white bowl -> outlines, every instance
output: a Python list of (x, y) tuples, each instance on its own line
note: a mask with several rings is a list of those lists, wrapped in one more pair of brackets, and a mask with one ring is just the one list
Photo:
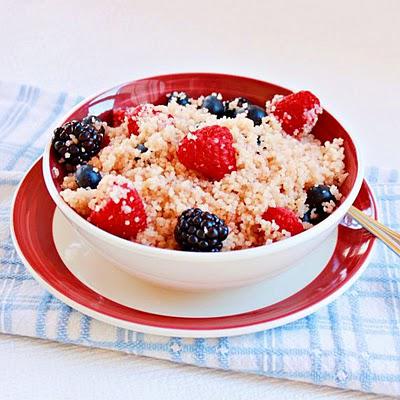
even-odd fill
[[(57, 180), (51, 173), (54, 162), (50, 139), (43, 156), (43, 173), (47, 188), (52, 198), (78, 234), (95, 250), (125, 271), (155, 284), (185, 290), (213, 290), (223, 288), (243, 286), (275, 276), (294, 266), (310, 252), (321, 244), (337, 226), (354, 201), (361, 187), (363, 176), (359, 153), (353, 139), (349, 135), (331, 115), (325, 111), (317, 126), (321, 124), (326, 138), (340, 136), (345, 140), (346, 167), (349, 174), (343, 188), (345, 195), (341, 205), (326, 219), (314, 227), (295, 236), (282, 241), (254, 248), (220, 253), (196, 253), (156, 248), (143, 245), (120, 238), (96, 227), (84, 219), (65, 203), (59, 194)], [(228, 97), (243, 96), (256, 103), (260, 103), (274, 94), (287, 94), (288, 90), (268, 83), (240, 77), (216, 74), (175, 74), (141, 80), (122, 85), (84, 100), (54, 124), (53, 129), (68, 120), (79, 118), (91, 114), (107, 116), (107, 111), (116, 106), (137, 104), (146, 101), (156, 103), (165, 98), (165, 94), (173, 90), (184, 90), (195, 96), (217, 90)]]

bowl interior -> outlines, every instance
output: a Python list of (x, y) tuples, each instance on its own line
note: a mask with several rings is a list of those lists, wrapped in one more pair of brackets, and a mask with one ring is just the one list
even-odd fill
[[(135, 106), (142, 103), (164, 104), (166, 94), (175, 90), (187, 92), (189, 96), (196, 97), (214, 92), (220, 92), (224, 98), (244, 97), (254, 104), (264, 106), (266, 101), (270, 99), (276, 94), (285, 95), (291, 93), (288, 89), (266, 82), (248, 78), (229, 75), (206, 73), (187, 73), (183, 74), (174, 74), (142, 79), (118, 86), (92, 98), (84, 103), (68, 115), (63, 122), (82, 118), (90, 114), (99, 116), (105, 121), (111, 124), (112, 108)], [(358, 163), (356, 149), (350, 136), (334, 117), (325, 110), (313, 131), (314, 135), (323, 142), (337, 138), (344, 138), (344, 145), (346, 170), (350, 174), (340, 189), (345, 199), (350, 192), (355, 182), (358, 171)], [(57, 163), (54, 151), (50, 150), (50, 168), (57, 167), (60, 171), (60, 164)], [(57, 178), (53, 177), (53, 182), (59, 192), (65, 171), (64, 170)]]

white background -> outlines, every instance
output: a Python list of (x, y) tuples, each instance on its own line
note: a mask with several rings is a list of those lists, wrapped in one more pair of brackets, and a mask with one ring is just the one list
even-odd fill
[[(400, 169), (400, 0), (369, 1), (365, 0), (239, 1), (204, 0), (196, 1), (120, 1), (33, 1), (0, 0), (0, 80), (28, 83), (52, 90), (62, 90), (84, 95), (132, 79), (171, 72), (200, 71), (233, 73), (267, 80), (295, 90), (309, 89), (319, 96), (324, 107), (331, 111), (363, 145), (366, 164)], [(359, 395), (308, 385), (183, 366), (110, 352), (46, 343), (36, 340), (0, 336), (0, 399), (99, 399), (103, 398), (238, 399), (305, 399), (358, 397)]]

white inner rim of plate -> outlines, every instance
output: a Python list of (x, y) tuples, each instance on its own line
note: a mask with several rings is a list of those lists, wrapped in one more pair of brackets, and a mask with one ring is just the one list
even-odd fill
[(81, 239), (61, 212), (56, 209), (53, 220), (53, 237), (56, 248), (62, 260), (71, 273), (87, 286), (104, 297), (125, 306), (146, 312), (160, 315), (191, 318), (220, 317), (244, 313), (248, 312), (274, 304), (296, 293), (313, 281), (322, 271), (333, 254), (337, 240), (337, 229), (331, 234), (323, 244), (295, 266), (277, 277), (245, 287), (208, 292), (182, 292), (155, 286), (131, 275), (121, 270), (98, 254)]

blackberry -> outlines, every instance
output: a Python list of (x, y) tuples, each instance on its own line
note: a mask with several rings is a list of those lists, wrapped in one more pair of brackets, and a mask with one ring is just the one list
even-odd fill
[(182, 92), (175, 91), (166, 95), (167, 99), (167, 103), (169, 103), (172, 101), (176, 101), (177, 104), (184, 106), (185, 106), (191, 103), (190, 102), (188, 95), (185, 92), (181, 91)]
[(197, 208), (193, 208), (185, 210), (178, 219), (174, 234), (177, 242), (180, 246), (182, 250), (197, 252), (218, 252), (222, 249), (223, 243), (222, 243), (227, 237), (229, 233), (229, 229), (222, 220), (212, 213), (204, 212)]
[(98, 117), (93, 115), (90, 115), (82, 119), (82, 123), (91, 125), (93, 126), (102, 133), (104, 134), (105, 131), (103, 125), (102, 127), (102, 122)]
[(332, 201), (336, 204), (337, 201), (335, 197), (331, 192), (329, 186), (323, 185), (316, 185), (309, 189), (307, 192), (306, 204), (308, 205), (309, 209), (302, 218), (303, 222), (307, 222), (313, 224), (317, 224), (328, 217), (330, 213), (324, 210), (323, 203), (328, 203)]
[(101, 146), (104, 136), (104, 127), (100, 125), (100, 120), (96, 117), (90, 116), (81, 121), (74, 120), (66, 123), (62, 126), (55, 129), (53, 135), (52, 144), (60, 163), (64, 163), (68, 171), (74, 171), (79, 164), (84, 164), (88, 161), (100, 151)]

